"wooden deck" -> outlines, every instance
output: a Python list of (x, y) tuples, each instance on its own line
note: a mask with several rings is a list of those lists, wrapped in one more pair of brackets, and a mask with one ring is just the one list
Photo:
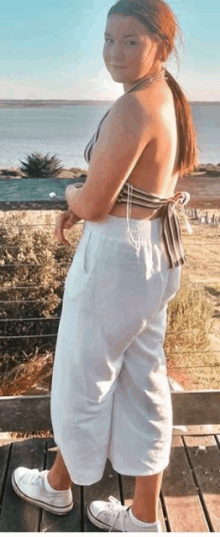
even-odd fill
[[(20, 499), (13, 490), (11, 484), (11, 474), (14, 468), (21, 465), (25, 467), (43, 469), (51, 467), (56, 453), (53, 438), (36, 438), (27, 440), (18, 441), (0, 447), (0, 532), (95, 532), (102, 531), (91, 524), (86, 515), (86, 505), (97, 498), (107, 500), (109, 495), (113, 495), (125, 504), (131, 503), (134, 489), (134, 478), (119, 475), (113, 470), (109, 461), (107, 462), (104, 475), (101, 481), (91, 486), (85, 487), (74, 486), (74, 493), (75, 505), (71, 512), (63, 516), (53, 515)], [(171, 457), (169, 467), (165, 469), (164, 473), (159, 506), (159, 517), (162, 524), (163, 532), (220, 532), (220, 434), (205, 434), (196, 435), (190, 434), (173, 434)]]

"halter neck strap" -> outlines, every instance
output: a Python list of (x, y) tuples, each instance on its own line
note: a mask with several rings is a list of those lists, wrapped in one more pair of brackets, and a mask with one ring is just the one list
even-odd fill
[(166, 79), (165, 74), (165, 69), (163, 68), (159, 73), (155, 73), (151, 75), (148, 75), (137, 82), (130, 88), (126, 91), (125, 90), (125, 94), (126, 94), (147, 85), (152, 85), (158, 81), (165, 79)]

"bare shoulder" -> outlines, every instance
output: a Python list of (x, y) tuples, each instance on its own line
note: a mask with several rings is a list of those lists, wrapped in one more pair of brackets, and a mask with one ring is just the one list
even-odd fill
[(127, 93), (118, 98), (116, 102), (112, 106), (109, 116), (109, 122), (115, 123), (119, 123), (125, 127), (125, 128), (129, 128), (129, 125), (137, 130), (142, 130), (149, 126), (153, 118), (153, 114), (150, 106), (146, 107), (145, 105), (139, 97), (137, 93)]
[(155, 86), (150, 86), (139, 91), (133, 94), (136, 99), (144, 110), (147, 117), (151, 119), (152, 124), (157, 125), (159, 123), (165, 123), (171, 120), (172, 117), (175, 118), (175, 110), (173, 98), (172, 93), (170, 89), (166, 83), (162, 82)]
[(109, 136), (110, 132), (114, 133), (130, 135), (133, 139), (145, 137), (149, 140), (157, 134), (162, 126), (168, 128), (171, 121), (176, 119), (172, 116), (172, 110), (174, 109), (171, 91), (167, 88), (157, 87), (153, 86), (140, 91), (124, 94), (119, 97), (112, 106), (108, 115), (101, 127), (101, 135), (100, 140), (103, 139), (103, 135)]

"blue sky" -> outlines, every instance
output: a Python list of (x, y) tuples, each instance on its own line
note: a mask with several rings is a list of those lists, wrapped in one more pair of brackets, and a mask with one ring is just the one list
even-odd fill
[[(1, 52), (0, 67), (0, 99), (77, 99), (113, 100), (123, 93), (123, 85), (113, 81), (105, 67), (102, 56), (103, 38), (107, 12), (115, 0), (71, 0), (39, 0), (35, 3), (28, 0), (9, 0), (1, 6), (0, 29)], [(220, 47), (220, 33), (219, 29), (220, 11), (220, 0), (169, 0), (169, 4), (177, 16), (183, 32), (184, 48), (179, 47), (180, 59), (180, 71), (172, 60), (169, 65), (171, 71), (180, 83), (190, 100), (220, 101), (220, 71), (219, 67)]]

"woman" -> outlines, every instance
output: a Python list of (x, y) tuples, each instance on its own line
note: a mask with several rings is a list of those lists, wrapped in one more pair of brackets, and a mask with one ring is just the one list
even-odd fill
[(118, 531), (162, 531), (158, 516), (158, 501), (163, 473), (169, 463), (172, 435), (172, 406), (163, 345), (166, 327), (167, 303), (174, 297), (180, 286), (181, 267), (185, 260), (175, 205), (183, 206), (190, 197), (185, 193), (174, 193), (178, 178), (196, 166), (196, 145), (195, 132), (188, 103), (177, 83), (163, 66), (173, 49), (177, 26), (175, 17), (168, 5), (161, 0), (119, 0), (108, 12), (105, 32), (104, 57), (105, 64), (114, 81), (122, 83), (125, 91), (105, 115), (84, 153), (89, 166), (87, 181), (80, 190), (71, 185), (65, 190), (69, 209), (58, 217), (55, 235), (66, 244), (63, 231), (81, 219), (85, 220), (83, 233), (66, 279), (62, 313), (56, 348), (51, 397), (51, 410), (55, 441), (59, 449), (54, 465), (49, 472), (19, 468), (13, 473), (12, 484), (20, 496), (57, 514), (64, 514), (73, 508), (71, 481), (79, 485), (89, 485), (101, 480), (108, 456), (116, 472), (136, 477), (134, 500), (130, 509), (124, 507), (111, 496), (108, 502), (94, 501), (88, 508), (88, 517), (99, 528)]

